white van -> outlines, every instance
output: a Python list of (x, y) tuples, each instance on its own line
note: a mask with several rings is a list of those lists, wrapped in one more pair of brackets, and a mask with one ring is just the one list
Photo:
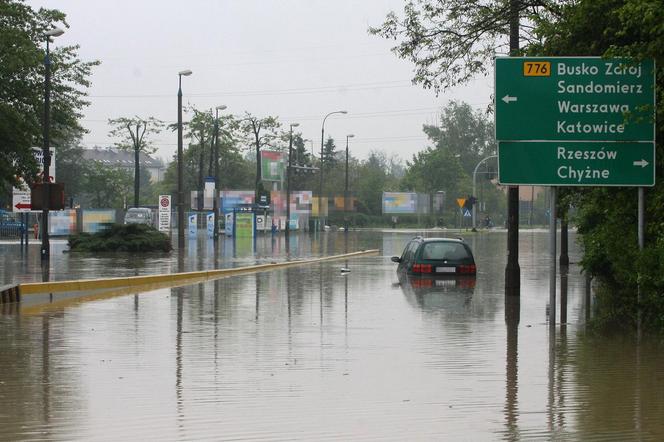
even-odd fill
[(153, 217), (152, 210), (148, 208), (129, 208), (126, 213), (124, 220), (124, 224), (145, 224), (153, 226)]

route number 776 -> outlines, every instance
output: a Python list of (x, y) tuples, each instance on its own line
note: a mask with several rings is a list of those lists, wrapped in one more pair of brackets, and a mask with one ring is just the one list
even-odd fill
[(523, 76), (550, 76), (551, 72), (551, 62), (547, 61), (525, 61), (523, 64)]

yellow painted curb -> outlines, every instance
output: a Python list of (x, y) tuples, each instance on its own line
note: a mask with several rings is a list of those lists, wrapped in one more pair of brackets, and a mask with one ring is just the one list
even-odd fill
[(375, 255), (379, 253), (378, 248), (362, 251), (307, 260), (287, 261), (277, 263), (263, 264), (244, 267), (166, 274), (97, 279), (26, 283), (18, 285), (21, 296), (37, 294), (93, 290), (141, 286), (169, 283), (185, 285), (189, 282), (197, 282), (250, 273), (260, 272), (312, 263)]

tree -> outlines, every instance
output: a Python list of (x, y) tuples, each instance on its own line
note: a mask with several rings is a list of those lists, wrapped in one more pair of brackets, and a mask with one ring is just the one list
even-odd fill
[[(34, 10), (21, 0), (5, 0), (0, 3), (0, 81), (0, 145), (0, 185), (16, 184), (18, 177), (23, 177), (30, 183), (35, 179), (37, 167), (30, 147), (42, 145), (42, 129), (41, 118), (43, 114), (44, 56), (45, 32), (56, 27), (68, 27), (65, 14), (57, 10), (45, 9)], [(83, 108), (89, 104), (85, 98), (92, 67), (98, 65), (98, 61), (84, 62), (78, 58), (78, 46), (56, 46), (51, 49), (51, 122), (50, 139), (53, 146), (60, 145), (68, 133), (84, 131), (78, 123)]]
[(471, 177), (476, 164), (486, 156), (496, 154), (497, 148), (494, 136), (494, 124), (484, 113), (474, 110), (468, 103), (451, 101), (442, 109), (439, 126), (424, 125), (423, 130), (438, 149), (447, 149), (453, 155), (458, 155), (464, 171)]
[(323, 153), (322, 151), (323, 159), (323, 166), (326, 172), (334, 169), (338, 161), (337, 158), (338, 153), (336, 149), (336, 145), (333, 138), (329, 137), (324, 144)]
[(107, 121), (112, 128), (108, 136), (119, 137), (121, 141), (114, 143), (117, 147), (123, 150), (131, 150), (134, 154), (134, 207), (139, 207), (140, 181), (140, 153), (150, 154), (156, 152), (156, 147), (153, 146), (150, 137), (161, 132), (163, 126), (163, 122), (153, 117), (149, 117), (145, 119), (137, 117), (130, 118), (126, 117), (115, 118)]
[(252, 138), (253, 143), (255, 147), (256, 157), (255, 197), (255, 201), (259, 200), (260, 193), (264, 190), (261, 185), (261, 161), (260, 152), (262, 147), (267, 144), (273, 139), (277, 137), (276, 131), (281, 125), (276, 117), (269, 116), (261, 119), (252, 115), (248, 112), (245, 112), (245, 116), (241, 121), (241, 127), (243, 132)]
[[(368, 28), (371, 34), (399, 42), (392, 50), (398, 57), (412, 62), (415, 66), (414, 82), (426, 88), (433, 88), (438, 94), (441, 90), (466, 82), (478, 74), (486, 75), (492, 66), (492, 60), (496, 53), (509, 53), (507, 38), (510, 22), (515, 14), (531, 22), (539, 23), (560, 13), (559, 0), (490, 0), (486, 1), (450, 0), (409, 0), (404, 7), (403, 17), (399, 17), (396, 13), (390, 12), (381, 26)], [(531, 26), (522, 26), (522, 39), (528, 42), (538, 41), (538, 36)]]
[(438, 191), (445, 191), (449, 199), (459, 197), (468, 193), (471, 187), (469, 176), (465, 173), (458, 157), (453, 154), (449, 149), (441, 148), (429, 148), (414, 155), (411, 161), (406, 163), (406, 172), (401, 184), (404, 190), (433, 194)]
[(89, 203), (91, 207), (123, 207), (132, 185), (132, 179), (130, 174), (125, 170), (109, 167), (93, 160), (85, 176), (86, 189), (86, 193), (89, 197)]

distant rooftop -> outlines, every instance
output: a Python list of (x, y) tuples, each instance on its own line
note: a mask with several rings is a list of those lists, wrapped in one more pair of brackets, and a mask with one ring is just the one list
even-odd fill
[[(83, 150), (84, 159), (97, 161), (103, 164), (111, 165), (117, 167), (133, 167), (134, 163), (134, 155), (133, 151), (123, 150), (113, 147), (96, 147)], [(151, 168), (163, 168), (164, 164), (162, 160), (157, 158), (154, 158), (142, 152), (139, 155), (139, 165)]]

